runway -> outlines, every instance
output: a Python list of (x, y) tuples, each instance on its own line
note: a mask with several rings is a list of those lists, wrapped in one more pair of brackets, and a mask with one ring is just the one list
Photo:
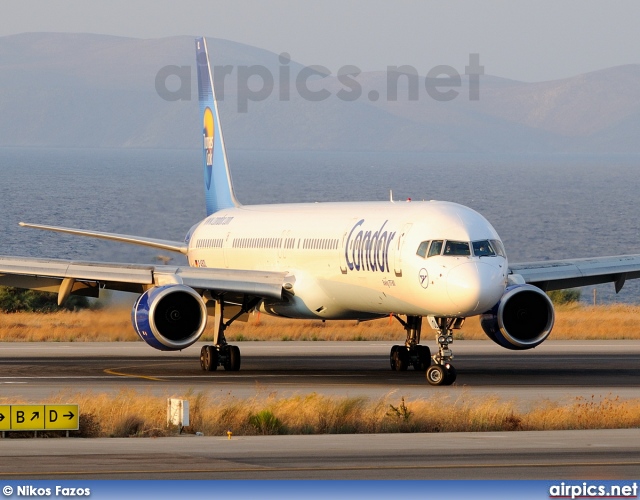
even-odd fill
[(13, 396), (39, 402), (63, 390), (111, 392), (126, 388), (149, 391), (159, 395), (183, 394), (186, 390), (205, 391), (211, 395), (231, 395), (250, 398), (258, 393), (276, 393), (280, 396), (312, 392), (331, 395), (380, 397), (392, 393), (409, 398), (424, 398), (436, 393), (483, 395), (492, 394), (504, 399), (516, 400), (525, 406), (545, 399), (563, 401), (578, 396), (584, 397), (613, 395), (625, 398), (640, 398), (640, 341), (548, 341), (531, 351), (507, 351), (489, 341), (456, 341), (453, 346), (458, 377), (453, 387), (433, 387), (427, 384), (423, 374), (412, 369), (398, 373), (390, 370), (388, 358), (391, 342), (238, 342), (242, 353), (242, 366), (240, 372), (227, 372), (221, 368), (214, 372), (202, 372), (198, 359), (201, 345), (197, 344), (182, 352), (159, 352), (140, 342), (126, 343), (0, 343), (0, 391), (3, 396)]
[[(511, 400), (526, 408), (546, 400), (569, 401), (578, 396), (616, 396), (640, 399), (640, 341), (548, 342), (532, 351), (518, 352), (506, 351), (488, 341), (458, 341), (454, 344), (458, 376), (454, 387), (431, 387), (419, 371), (391, 372), (389, 365), (390, 342), (238, 342), (242, 352), (241, 372), (202, 372), (198, 360), (200, 344), (183, 352), (165, 353), (156, 351), (141, 343), (0, 343), (0, 393), (7, 403), (17, 399), (40, 404), (61, 391), (115, 392), (127, 387), (164, 396), (185, 394), (189, 390), (205, 392), (211, 396), (285, 396), (312, 392), (340, 396), (427, 398), (435, 394), (470, 397), (490, 395)], [(7, 479), (351, 479), (636, 479), (640, 465), (640, 429), (623, 430), (534, 432), (235, 437), (186, 436), (155, 439), (7, 439), (1, 442), (0, 477)]]

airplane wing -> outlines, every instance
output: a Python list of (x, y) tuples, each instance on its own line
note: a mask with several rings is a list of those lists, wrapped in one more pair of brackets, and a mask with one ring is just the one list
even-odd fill
[(136, 236), (113, 233), (77, 229), (20, 222), (19, 225), (22, 227), (32, 228), (56, 232), (90, 237), (151, 247), (164, 250), (179, 252), (183, 254), (187, 254), (187, 245), (183, 243), (166, 240)]
[(611, 282), (615, 284), (616, 293), (621, 290), (626, 280), (640, 278), (640, 255), (617, 256), (549, 261), (515, 264), (509, 264), (510, 275), (520, 275), (526, 283), (534, 285), (546, 291), (594, 285)]
[(257, 297), (281, 299), (286, 273), (221, 269), (213, 268), (197, 268), (185, 266), (148, 265), (74, 261), (66, 260), (0, 256), (0, 286), (7, 286), (33, 289), (58, 293), (58, 300), (61, 304), (70, 294), (97, 297), (99, 289), (107, 289), (141, 293), (150, 287), (171, 284), (183, 284), (197, 290), (206, 290), (240, 296), (246, 295)]

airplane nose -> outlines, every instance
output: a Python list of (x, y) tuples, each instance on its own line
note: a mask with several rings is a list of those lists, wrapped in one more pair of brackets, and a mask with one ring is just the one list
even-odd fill
[(451, 301), (460, 309), (459, 314), (468, 315), (485, 312), (495, 305), (503, 294), (505, 289), (505, 281), (502, 268), (483, 262), (474, 261), (462, 264), (452, 269), (447, 276), (447, 292)]

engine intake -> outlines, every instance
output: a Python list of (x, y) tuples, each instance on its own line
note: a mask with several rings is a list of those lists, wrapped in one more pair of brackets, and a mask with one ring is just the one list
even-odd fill
[(204, 331), (207, 320), (207, 311), (203, 300), (197, 292), (191, 288), (184, 285), (168, 285), (149, 289), (136, 300), (132, 310), (132, 322), (135, 330), (141, 339), (156, 349), (165, 351), (180, 350), (190, 346), (198, 340)]
[(498, 303), (493, 309), (481, 315), (481, 326), (489, 338), (503, 347), (514, 350), (522, 350), (534, 348), (543, 342), (550, 335), (554, 322), (554, 310), (553, 305), (547, 294), (536, 287), (528, 284), (508, 287)]

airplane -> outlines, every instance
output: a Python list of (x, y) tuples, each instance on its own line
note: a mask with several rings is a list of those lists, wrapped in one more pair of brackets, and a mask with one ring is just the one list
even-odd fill
[[(226, 343), (225, 332), (236, 320), (246, 320), (252, 310), (287, 318), (327, 320), (367, 320), (391, 316), (401, 323), (407, 335), (403, 345), (394, 345), (390, 352), (390, 369), (401, 372), (411, 367), (425, 372), (429, 385), (452, 385), (458, 376), (452, 362), (453, 331), (460, 328), (467, 317), (480, 316), (482, 328), (491, 340), (509, 350), (533, 349), (548, 338), (554, 325), (554, 307), (546, 291), (613, 282), (618, 293), (627, 279), (640, 278), (640, 255), (634, 255), (510, 264), (503, 243), (492, 225), (479, 213), (463, 205), (444, 201), (393, 201), (295, 204), (243, 205), (236, 199), (228, 163), (205, 37), (195, 39), (207, 216), (189, 229), (183, 242), (27, 223), (21, 226), (153, 247), (186, 255), (188, 265), (151, 265), (90, 262), (6, 256), (0, 258), (0, 285), (57, 292), (60, 305), (72, 294), (97, 297), (102, 289), (140, 293), (132, 308), (132, 325), (141, 339), (155, 349), (166, 351), (183, 350), (199, 340), (211, 315), (214, 325), (214, 343), (201, 347), (200, 364), (204, 371), (241, 369), (240, 348)], [(438, 348), (434, 355), (421, 341), (423, 317), (434, 331)]]

